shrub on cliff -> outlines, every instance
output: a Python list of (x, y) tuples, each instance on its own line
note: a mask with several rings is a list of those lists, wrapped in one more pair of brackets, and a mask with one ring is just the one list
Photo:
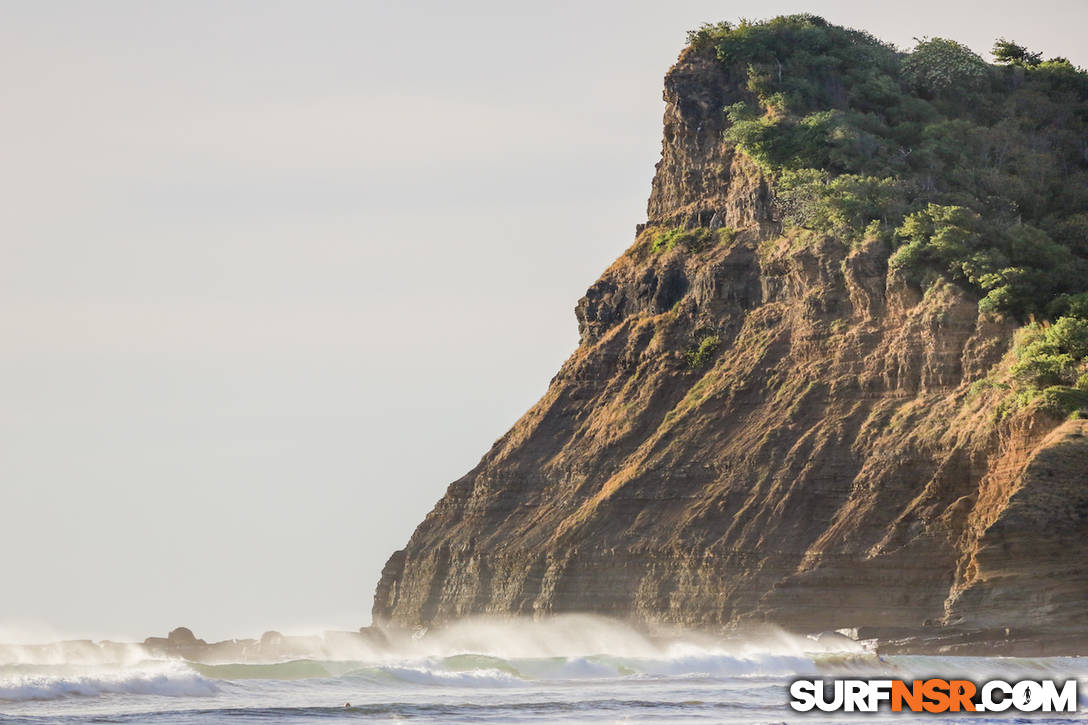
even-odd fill
[(1012, 404), (1013, 408), (1032, 402), (1059, 414), (1088, 409), (1088, 320), (1062, 316), (1051, 325), (1033, 323), (1022, 333), (1017, 350), (1017, 358), (1010, 370), (1018, 393)]
[(712, 235), (711, 230), (701, 227), (690, 229), (677, 227), (659, 231), (653, 238), (651, 244), (651, 250), (656, 253), (668, 251), (680, 245), (692, 251), (698, 251), (709, 244), (709, 240)]
[(1036, 324), (1029, 327), (1026, 342), (1019, 348), (1017, 361), (1011, 369), (1014, 378), (1035, 387), (1060, 386), (1083, 387), (1088, 390), (1087, 366), (1088, 352), (1088, 320), (1066, 317), (1061, 317), (1051, 325), (1043, 326)]
[(834, 176), (827, 172), (814, 169), (783, 172), (776, 187), (776, 199), (783, 218), (787, 223), (804, 228), (838, 235), (848, 240), (856, 239), (875, 222), (886, 226), (889, 221), (902, 218), (909, 205), (910, 190), (898, 179), (846, 174)]
[(977, 213), (964, 207), (930, 204), (924, 209), (910, 214), (896, 230), (896, 238), (904, 243), (891, 258), (890, 265), (905, 272), (912, 281), (918, 282), (927, 270), (934, 269), (974, 290), (981, 297), (979, 308), (1012, 314), (1043, 313), (1060, 294), (1074, 301), (1080, 310), (1079, 296), (1069, 297), (1066, 291), (1077, 286), (1085, 266), (1069, 249), (1057, 243), (1041, 230), (1026, 224), (1018, 224), (1011, 227), (990, 223)]
[(686, 228), (682, 227), (655, 230), (650, 238), (650, 250), (655, 253), (662, 253), (673, 249), (679, 246), (691, 252), (700, 252), (717, 243), (731, 242), (736, 232), (730, 228), (724, 227), (715, 230), (705, 227)]
[(714, 334), (709, 334), (701, 337), (697, 344), (690, 349), (687, 354), (687, 362), (690, 369), (700, 369), (706, 366), (713, 358), (721, 346), (721, 340), (719, 336)]

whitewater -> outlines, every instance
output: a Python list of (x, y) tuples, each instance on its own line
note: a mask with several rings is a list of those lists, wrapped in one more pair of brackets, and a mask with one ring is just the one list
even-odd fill
[(1088, 701), (1081, 692), (1078, 713), (1057, 716), (1014, 714), (961, 715), (948, 718), (902, 714), (795, 713), (788, 708), (788, 683), (799, 677), (959, 677), (969, 679), (1077, 678), (1088, 682), (1088, 662), (1083, 658), (1044, 658), (879, 656), (864, 645), (840, 637), (808, 638), (772, 631), (725, 637), (673, 630), (645, 631), (599, 617), (570, 616), (541, 621), (466, 621), (440, 631), (416, 631), (384, 646), (318, 647), (309, 657), (270, 661), (208, 663), (151, 657), (137, 644), (104, 657), (93, 647), (62, 657), (8, 647), (0, 671), (0, 723), (311, 723), (347, 720), (439, 722), (701, 722), (730, 723), (913, 722), (1031, 723), (1085, 721)]

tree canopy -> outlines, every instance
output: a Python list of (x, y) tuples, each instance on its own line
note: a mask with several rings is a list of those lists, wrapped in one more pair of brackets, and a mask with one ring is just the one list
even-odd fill
[(1039, 371), (1038, 385), (1059, 380), (1088, 389), (1088, 377), (1072, 376), (1087, 365), (1088, 349), (1081, 349), (1088, 311), (1088, 73), (1060, 57), (1044, 61), (1041, 54), (1003, 38), (995, 41), (992, 65), (958, 41), (941, 38), (921, 38), (910, 52), (902, 52), (864, 32), (836, 26), (814, 15), (788, 15), (760, 22), (706, 24), (688, 34), (695, 48), (712, 48), (719, 62), (744, 86), (746, 99), (723, 109), (729, 120), (726, 136), (776, 179), (777, 201), (785, 224), (834, 235), (850, 243), (877, 237), (894, 248), (889, 265), (922, 287), (940, 275), (976, 293), (981, 308), (1025, 319), (1052, 320), (1061, 333), (1039, 334), (1033, 350), (1046, 361), (1020, 367), (1021, 378)]
[(835, 233), (850, 240), (881, 233), (897, 250), (891, 263), (922, 282), (928, 271), (949, 277), (979, 293), (985, 307), (1016, 316), (1049, 316), (1073, 309), (1068, 301), (1088, 291), (1088, 74), (1062, 59), (1041, 60), (1041, 56), (1002, 38), (993, 49), (999, 64), (990, 64), (962, 44), (943, 38), (923, 38), (906, 54), (864, 32), (835, 26), (813, 15), (791, 15), (764, 21), (705, 25), (688, 35), (694, 46), (712, 47), (719, 61), (744, 82), (748, 99), (723, 109), (730, 122), (726, 135), (777, 179), (779, 203), (787, 224)]

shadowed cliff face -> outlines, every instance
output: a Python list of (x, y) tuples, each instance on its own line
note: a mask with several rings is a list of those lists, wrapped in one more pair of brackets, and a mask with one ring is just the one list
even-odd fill
[[(992, 384), (1006, 370), (1015, 322), (979, 312), (975, 299), (950, 283), (938, 282), (923, 294), (887, 268), (889, 250), (875, 238), (850, 248), (838, 239), (782, 229), (776, 221), (772, 187), (752, 161), (723, 141), (724, 106), (743, 97), (742, 86), (706, 52), (688, 50), (666, 77), (663, 151), (648, 206), (649, 227), (577, 304), (581, 344), (555, 377), (546, 395), (441, 500), (382, 572), (373, 607), (374, 619), (411, 626), (438, 623), (466, 615), (589, 612), (701, 626), (770, 621), (804, 631), (863, 626), (1062, 627), (1076, 625), (1088, 595), (1084, 532), (1088, 523), (1088, 425), (1026, 410), (1000, 421), (994, 413), (1004, 391)], [(698, 249), (651, 250), (652, 230), (677, 226), (735, 229)]]

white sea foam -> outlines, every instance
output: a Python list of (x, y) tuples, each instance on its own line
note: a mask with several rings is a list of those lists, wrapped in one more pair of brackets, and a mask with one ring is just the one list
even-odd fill
[(733, 677), (783, 675), (793, 675), (816, 672), (818, 667), (815, 661), (809, 657), (790, 655), (766, 654), (752, 654), (748, 656), (734, 656), (722, 654), (703, 654), (684, 656), (662, 660), (645, 660), (631, 663), (631, 667), (647, 675), (674, 677), (691, 676)]
[(422, 685), (433, 685), (463, 687), (501, 687), (519, 685), (523, 680), (507, 672), (497, 669), (483, 669), (460, 671), (454, 671), (424, 666), (383, 666), (378, 669), (398, 681)]

